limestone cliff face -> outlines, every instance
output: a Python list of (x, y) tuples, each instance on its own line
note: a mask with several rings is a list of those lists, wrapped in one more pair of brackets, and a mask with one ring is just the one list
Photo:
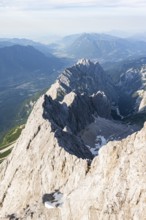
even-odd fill
[[(59, 189), (63, 193), (72, 191), (72, 187), (77, 187), (82, 178), (84, 178), (88, 169), (86, 160), (81, 160), (65, 151), (61, 146), (55, 134), (52, 130), (51, 123), (47, 120), (43, 119), (42, 115), (43, 113), (43, 107), (41, 107), (45, 99), (41, 98), (37, 103), (29, 119), (23, 132), (10, 157), (2, 164), (1, 169), (0, 178), (1, 182), (0, 187), (0, 217), (2, 218), (7, 217), (7, 220), (13, 213), (18, 218), (30, 219), (34, 215), (33, 219), (48, 219), (49, 217), (48, 210), (44, 206), (42, 202), (43, 195)], [(66, 184), (66, 190), (64, 187)]]
[[(97, 92), (80, 94), (79, 92), (73, 91), (66, 93), (60, 103), (52, 97), (52, 87), (46, 95), (41, 97), (35, 105), (26, 125), (9, 158), (0, 165), (0, 218), (4, 219), (65, 220), (82, 220), (111, 219), (130, 220), (145, 219), (146, 215), (146, 187), (145, 183), (146, 179), (145, 175), (146, 171), (146, 134), (146, 125), (142, 130), (127, 137), (122, 134), (130, 134), (131, 127), (112, 122), (110, 118), (110, 109), (111, 103), (109, 98), (102, 92)], [(119, 141), (111, 141), (100, 149), (96, 157), (92, 153), (86, 142), (89, 130), (93, 141), (93, 136), (92, 128), (96, 132), (95, 136), (104, 134), (106, 138), (110, 140), (112, 132), (117, 133)], [(107, 111), (103, 112), (100, 107), (100, 105), (106, 106)], [(100, 115), (108, 119), (96, 118)], [(125, 137), (125, 139), (120, 138)]]
[[(146, 184), (145, 186), (146, 178), (146, 159), (145, 161), (146, 153), (146, 123), (144, 128), (139, 132), (127, 137), (121, 141), (109, 142), (107, 145), (100, 149), (98, 157), (95, 157), (92, 163), (91, 168), (84, 180), (80, 184), (78, 188), (70, 194), (68, 196), (65, 204), (63, 209), (62, 207), (62, 216), (64, 213), (65, 219), (72, 219), (68, 217), (73, 215), (73, 219), (110, 219), (131, 220), (146, 219)], [(70, 205), (70, 210), (71, 211), (67, 212), (68, 205)]]

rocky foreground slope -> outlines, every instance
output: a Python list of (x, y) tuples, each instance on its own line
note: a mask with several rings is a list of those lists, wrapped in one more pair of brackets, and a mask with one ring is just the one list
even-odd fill
[[(146, 125), (140, 132), (135, 132), (137, 128), (116, 122), (111, 119), (111, 107), (116, 101), (117, 97), (113, 95), (114, 88), (111, 83), (107, 81), (110, 85), (112, 89), (107, 88), (105, 83), (101, 90), (101, 82), (104, 82), (103, 71), (99, 65), (83, 60), (72, 68), (66, 70), (48, 92), (38, 100), (18, 141), (9, 158), (0, 165), (0, 219), (12, 219), (71, 220), (122, 219), (146, 219), (146, 187), (145, 183), (146, 179), (145, 175), (146, 171), (146, 134)], [(87, 79), (89, 75), (95, 77), (93, 82), (96, 86), (96, 91), (92, 91), (88, 83)], [(81, 87), (80, 81), (75, 80), (78, 72), (78, 80), (82, 76), (85, 80)], [(60, 103), (58, 100), (57, 92), (60, 86), (63, 92), (59, 97)], [(75, 86), (71, 85), (74, 79)], [(92, 66), (92, 71), (88, 71)], [(85, 93), (82, 89), (86, 88)]]

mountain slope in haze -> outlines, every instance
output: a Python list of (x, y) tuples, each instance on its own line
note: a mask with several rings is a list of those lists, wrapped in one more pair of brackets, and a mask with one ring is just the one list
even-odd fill
[(146, 43), (146, 32), (144, 32), (142, 33), (136, 34), (130, 37), (130, 39), (134, 40), (138, 40), (145, 41)]
[(21, 39), (17, 38), (0, 38), (0, 48), (12, 46), (18, 45), (21, 46), (31, 46), (33, 47), (44, 54), (48, 57), (53, 57), (53, 55), (52, 55), (50, 46), (37, 42), (27, 39), (19, 38)]
[(25, 100), (39, 92), (49, 87), (59, 74), (58, 71), (66, 65), (67, 65), (67, 61), (65, 60), (54, 57), (55, 56), (49, 57), (45, 56), (45, 55), (31, 46), (25, 46), (15, 45), (13, 46), (0, 48), (0, 106), (1, 104), (0, 113), (0, 138), (3, 131), (4, 133), (10, 128), (16, 124), (17, 124), (19, 120), (17, 116), (18, 116), (21, 106)]
[[(142, 41), (138, 41), (134, 40), (120, 38), (104, 34), (96, 34), (83, 33), (85, 34), (76, 35), (65, 37), (62, 41), (62, 47), (64, 47), (64, 51), (68, 56), (72, 56), (73, 58), (78, 59), (83, 57), (93, 59), (98, 59), (98, 60), (103, 62), (108, 61), (112, 61), (116, 60), (116, 61), (128, 58), (129, 57), (139, 57), (145, 54), (146, 52), (146, 43)], [(67, 42), (66, 44), (66, 40), (67, 38)]]
[(60, 64), (61, 66), (61, 61), (58, 59), (52, 56), (51, 58), (47, 58), (45, 55), (34, 48), (30, 46), (26, 46), (14, 45), (15, 46), (0, 48), (0, 74), (1, 80), (8, 78), (12, 76), (13, 78), (18, 77), (19, 77), (20, 74), (22, 79), (24, 73), (24, 77), (31, 75), (32, 72), (36, 72), (36, 71), (44, 73), (45, 72), (50, 72), (50, 74), (54, 67), (58, 68)]
[[(133, 218), (144, 219), (145, 213), (145, 168), (145, 144), (146, 140), (145, 133), (145, 126), (141, 131), (134, 133), (134, 127), (112, 120), (110, 113), (110, 108), (112, 104), (112, 90), (102, 86), (106, 76), (99, 64), (86, 60), (82, 60), (72, 67), (64, 71), (59, 78), (46, 94), (37, 101), (24, 129), (11, 154), (0, 166), (0, 217), (4, 219), (45, 219), (56, 220), (101, 219), (129, 219)], [(64, 88), (65, 94), (61, 93), (61, 97), (60, 102), (55, 95), (59, 87)], [(80, 77), (84, 78), (83, 83), (80, 85)], [(91, 88), (91, 85), (96, 85), (96, 88)], [(89, 76), (95, 80), (91, 82)]]

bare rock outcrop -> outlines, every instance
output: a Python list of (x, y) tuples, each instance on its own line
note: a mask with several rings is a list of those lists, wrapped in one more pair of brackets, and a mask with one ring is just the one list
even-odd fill
[(119, 94), (119, 108), (122, 115), (128, 115), (132, 113), (138, 113), (145, 112), (146, 108), (146, 79), (146, 59), (145, 57), (134, 60), (129, 61), (123, 65), (122, 66), (120, 72), (120, 79), (118, 84), (117, 91)]
[[(65, 217), (64, 219), (72, 219), (68, 216), (73, 216), (72, 220), (73, 219), (112, 219), (129, 220), (146, 219), (146, 184), (145, 186), (146, 178), (146, 159), (145, 161), (146, 153), (146, 123), (144, 127), (140, 132), (131, 135), (121, 141), (110, 142), (99, 151), (99, 156), (94, 158), (89, 172), (78, 188), (68, 195), (64, 208), (64, 210), (62, 206), (62, 212)], [(68, 206), (70, 204), (70, 211), (68, 212)]]
[[(86, 174), (88, 167), (87, 160), (82, 160), (70, 154), (63, 149), (59, 140), (56, 136), (55, 132), (52, 131), (51, 123), (47, 120), (43, 119), (43, 107), (41, 107), (44, 101), (43, 96), (36, 104), (23, 132), (12, 153), (8, 159), (1, 165), (0, 181), (1, 179), (0, 188), (0, 217), (9, 219), (8, 216), (15, 215), (19, 219), (31, 219), (31, 216), (36, 215), (33, 219), (45, 219), (49, 218), (48, 210), (43, 206), (42, 199), (44, 194), (50, 193), (55, 190), (59, 190), (65, 193), (63, 189), (65, 184), (67, 186), (66, 190), (72, 191), (72, 186), (77, 187), (80, 181)], [(68, 140), (66, 140), (66, 146), (68, 146)], [(64, 140), (62, 136), (62, 141)]]
[(104, 93), (110, 101), (112, 103), (116, 104), (118, 101), (118, 97), (113, 84), (112, 84), (111, 80), (107, 74), (105, 73), (103, 69), (98, 62), (91, 62), (90, 60), (86, 59), (81, 59), (73, 66), (64, 70), (62, 74), (60, 75), (56, 81), (51, 87), (49, 91), (49, 95), (54, 99), (62, 100), (66, 94), (67, 94), (73, 91), (73, 92), (82, 94), (83, 93), (87, 93), (85, 94), (91, 95), (98, 92), (99, 91), (104, 92)]

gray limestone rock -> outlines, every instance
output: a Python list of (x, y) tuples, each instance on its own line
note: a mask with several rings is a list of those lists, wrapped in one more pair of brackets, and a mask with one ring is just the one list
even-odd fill
[(101, 91), (104, 92), (107, 97), (110, 101), (112, 103), (117, 103), (118, 101), (118, 97), (113, 84), (112, 84), (111, 80), (108, 76), (104, 71), (98, 62), (90, 62), (92, 61), (85, 59), (83, 59), (78, 61), (78, 63), (71, 67), (64, 70), (64, 71), (58, 78), (56, 82), (52, 85), (50, 91), (49, 89), (49, 93), (53, 99), (55, 99), (62, 100), (66, 94), (67, 94), (73, 91), (76, 93), (81, 93), (79, 94), (85, 93), (89, 95), (92, 95), (93, 93), (97, 93), (97, 91)]

